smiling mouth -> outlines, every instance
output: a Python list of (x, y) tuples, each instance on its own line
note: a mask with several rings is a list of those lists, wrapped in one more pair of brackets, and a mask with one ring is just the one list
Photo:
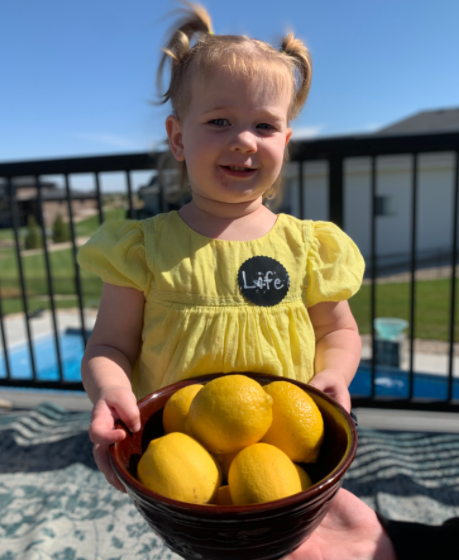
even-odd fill
[(238, 166), (231, 165), (227, 166), (221, 166), (221, 167), (227, 174), (238, 177), (247, 177), (252, 175), (256, 172), (256, 168), (253, 168), (245, 166)]
[(250, 171), (254, 170), (253, 168), (241, 166), (223, 166), (235, 171)]

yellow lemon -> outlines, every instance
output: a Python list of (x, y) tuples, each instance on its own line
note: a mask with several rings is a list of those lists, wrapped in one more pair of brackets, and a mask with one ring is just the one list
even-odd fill
[(231, 453), (258, 442), (268, 430), (272, 420), (272, 398), (263, 389), (259, 383), (243, 375), (236, 374), (217, 378), (209, 382), (197, 394), (191, 404), (187, 421), (187, 428), (193, 437), (199, 441), (211, 452), (217, 454)]
[(276, 447), (265, 443), (258, 443), (241, 450), (234, 459), (231, 465), (229, 475), (229, 486), (232, 500), (234, 505), (244, 505), (267, 502), (284, 498), (302, 491), (300, 477), (295, 466), (285, 453)]
[(170, 397), (165, 406), (163, 412), (163, 426), (166, 434), (176, 432), (187, 433), (185, 429), (185, 424), (191, 403), (195, 396), (204, 386), (200, 384), (194, 384), (185, 387), (177, 391)]
[(301, 487), (303, 491), (308, 489), (313, 484), (311, 479), (307, 473), (303, 468), (296, 464), (294, 464), (300, 477)]
[(292, 461), (302, 463), (316, 462), (324, 434), (324, 425), (322, 416), (317, 406), (311, 397), (297, 386), (286, 381), (276, 381), (264, 387), (265, 392), (273, 398), (273, 421), (262, 441), (274, 445), (286, 453)]
[(157, 493), (172, 499), (190, 503), (203, 504), (212, 501), (221, 483), (221, 472), (214, 459), (201, 445), (186, 434), (175, 432), (151, 441), (147, 449), (140, 459), (138, 466), (138, 478), (143, 485)]
[(214, 501), (214, 504), (219, 505), (233, 505), (229, 488), (228, 484), (219, 488)]
[(217, 455), (215, 457), (222, 469), (224, 478), (228, 479), (229, 470), (231, 465), (231, 463), (236, 455), (238, 454), (239, 450), (232, 453)]

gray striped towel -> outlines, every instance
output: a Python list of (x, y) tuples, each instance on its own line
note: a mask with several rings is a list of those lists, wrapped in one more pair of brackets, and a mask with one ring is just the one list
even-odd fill
[[(94, 464), (91, 444), (87, 435), (89, 413), (70, 413), (53, 404), (46, 404), (26, 413), (10, 413), (0, 417), (0, 509), (0, 560), (50, 559), (55, 560), (126, 560), (136, 558), (143, 560), (179, 560), (160, 541), (139, 515), (127, 496), (111, 488)], [(359, 428), (359, 451), (344, 480), (344, 487), (356, 494), (375, 509), (390, 518), (439, 524), (449, 517), (459, 515), (459, 435), (398, 432), (384, 432)]]

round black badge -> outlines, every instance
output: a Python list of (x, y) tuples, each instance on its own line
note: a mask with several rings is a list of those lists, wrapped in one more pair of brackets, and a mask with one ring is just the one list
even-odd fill
[(241, 266), (238, 272), (238, 283), (241, 291), (246, 298), (253, 303), (260, 306), (273, 306), (281, 302), (284, 298), (289, 290), (290, 280), (288, 273), (284, 266), (279, 262), (269, 257), (263, 256), (255, 256), (245, 261)]

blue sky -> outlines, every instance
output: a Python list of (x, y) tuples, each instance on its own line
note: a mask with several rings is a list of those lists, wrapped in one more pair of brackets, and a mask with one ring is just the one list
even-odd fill
[[(173, 2), (154, 0), (1, 0), (0, 6), (0, 161), (6, 161), (147, 151), (164, 138), (165, 107), (154, 107), (148, 102), (155, 97), (155, 75), (163, 39), (171, 20), (164, 17), (175, 7)], [(313, 84), (306, 108), (293, 125), (296, 135), (331, 135), (370, 131), (421, 110), (459, 106), (459, 2), (455, 0), (276, 0), (207, 0), (204, 4), (212, 15), (215, 33), (247, 34), (277, 45), (284, 32), (291, 28), (306, 42), (311, 51), (314, 64)]]

